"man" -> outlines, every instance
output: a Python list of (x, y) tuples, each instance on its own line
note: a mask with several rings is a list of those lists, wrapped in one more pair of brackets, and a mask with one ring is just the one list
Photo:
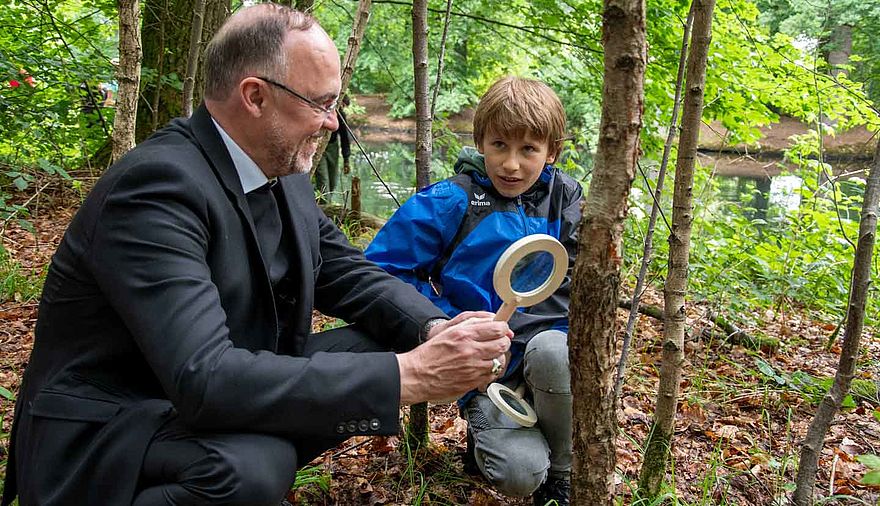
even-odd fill
[(315, 187), (318, 193), (317, 200), (319, 204), (332, 201), (339, 181), (339, 164), (340, 148), (343, 161), (343, 173), (348, 174), (350, 170), (350, 142), (344, 109), (350, 104), (347, 96), (343, 96), (342, 101), (336, 111), (339, 128), (331, 134), (328, 143), (315, 171), (314, 176)]
[[(338, 52), (329, 38), (310, 16), (273, 4), (258, 4), (233, 15), (206, 48), (206, 103), (188, 120), (177, 120), (129, 153), (100, 179), (68, 228), (49, 269), (41, 302), (34, 348), (21, 386), (12, 433), (3, 504), (9, 504), (17, 493), (22, 506), (61, 504), (249, 504), (279, 504), (300, 465), (349, 436), (397, 433), (399, 405), (453, 397), (492, 380), (502, 366), (511, 333), (505, 324), (491, 321), (491, 313), (471, 313), (449, 320), (413, 290), (367, 261), (317, 209), (307, 174), (321, 132), (336, 129), (335, 103), (340, 91)], [(353, 328), (310, 336), (312, 306), (356, 324)]]

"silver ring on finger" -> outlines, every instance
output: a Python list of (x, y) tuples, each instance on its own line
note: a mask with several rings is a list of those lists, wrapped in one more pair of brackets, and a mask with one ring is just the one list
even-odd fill
[(493, 358), (492, 361), (492, 365), (491, 372), (493, 376), (498, 376), (499, 372), (500, 372), (502, 367), (502, 362), (498, 359), (500, 358)]

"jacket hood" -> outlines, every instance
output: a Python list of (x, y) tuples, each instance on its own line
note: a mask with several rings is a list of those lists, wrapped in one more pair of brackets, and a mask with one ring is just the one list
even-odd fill
[(470, 146), (464, 146), (461, 150), (454, 166), (454, 170), (456, 174), (475, 173), (487, 178), (484, 156), (475, 148)]

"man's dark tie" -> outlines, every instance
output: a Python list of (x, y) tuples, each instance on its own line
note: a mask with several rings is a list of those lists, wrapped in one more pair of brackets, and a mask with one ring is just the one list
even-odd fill
[(249, 192), (246, 196), (254, 221), (261, 253), (268, 270), (273, 287), (287, 270), (288, 260), (281, 250), (282, 231), (283, 229), (278, 205), (273, 188), (278, 181), (273, 180), (258, 188)]

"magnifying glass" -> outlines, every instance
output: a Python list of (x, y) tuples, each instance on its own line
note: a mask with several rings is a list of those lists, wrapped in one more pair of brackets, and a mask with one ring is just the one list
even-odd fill
[(503, 302), (495, 317), (495, 321), (508, 321), (517, 307), (526, 307), (534, 305), (549, 297), (561, 284), (566, 274), (568, 261), (567, 253), (563, 245), (554, 237), (544, 234), (533, 234), (517, 240), (504, 251), (496, 264), (493, 276), (493, 285), (496, 292)]
[[(527, 307), (537, 304), (553, 294), (565, 278), (568, 265), (568, 255), (563, 245), (554, 237), (544, 234), (533, 234), (520, 239), (512, 244), (504, 251), (496, 264), (493, 276), (494, 289), (503, 302), (496, 314), (495, 321), (507, 321), (518, 307)], [(528, 427), (533, 426), (537, 420), (536, 411), (523, 399), (524, 385), (515, 391), (500, 383), (491, 383), (487, 390), (487, 395), (499, 409), (519, 424)]]

